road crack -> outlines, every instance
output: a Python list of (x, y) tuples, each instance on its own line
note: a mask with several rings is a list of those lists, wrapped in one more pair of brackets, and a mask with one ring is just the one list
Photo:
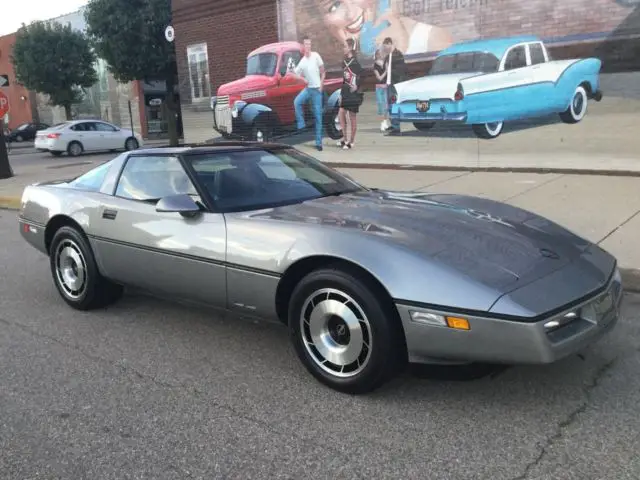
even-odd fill
[(586, 411), (589, 406), (592, 392), (597, 388), (602, 380), (610, 370), (614, 367), (618, 360), (618, 356), (600, 366), (596, 371), (590, 382), (583, 387), (583, 392), (584, 400), (562, 420), (557, 424), (553, 433), (547, 437), (538, 454), (531, 462), (527, 464), (523, 473), (511, 480), (526, 480), (533, 469), (543, 461), (550, 449), (558, 440), (562, 438), (567, 428), (571, 426), (577, 420), (580, 415)]

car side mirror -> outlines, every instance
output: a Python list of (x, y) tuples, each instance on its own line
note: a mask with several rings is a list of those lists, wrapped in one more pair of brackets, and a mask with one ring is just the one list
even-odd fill
[(201, 210), (199, 205), (187, 194), (178, 194), (164, 197), (160, 199), (156, 205), (156, 211), (159, 212), (180, 213), (183, 217), (190, 218), (195, 217)]

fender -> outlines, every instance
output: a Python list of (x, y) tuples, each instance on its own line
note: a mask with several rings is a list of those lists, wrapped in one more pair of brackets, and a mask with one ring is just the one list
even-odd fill
[(249, 103), (239, 107), (238, 117), (242, 119), (243, 123), (246, 125), (252, 125), (257, 117), (260, 115), (267, 115), (271, 116), (277, 120), (277, 115), (271, 108), (267, 106), (262, 104), (253, 103)]
[(325, 112), (329, 112), (333, 110), (338, 104), (341, 96), (341, 89), (339, 88), (332, 93), (326, 101), (325, 103), (325, 107), (324, 108)]

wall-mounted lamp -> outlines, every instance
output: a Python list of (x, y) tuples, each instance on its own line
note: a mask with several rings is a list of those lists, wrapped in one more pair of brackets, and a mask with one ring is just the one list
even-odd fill
[(20, 98), (20, 100), (25, 101), (27, 100), (27, 97), (23, 95), (21, 95)]

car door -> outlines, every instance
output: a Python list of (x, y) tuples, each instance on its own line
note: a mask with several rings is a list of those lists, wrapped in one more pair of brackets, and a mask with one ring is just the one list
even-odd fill
[(124, 140), (121, 135), (119, 130), (115, 126), (102, 122), (95, 122), (96, 129), (100, 137), (100, 141), (101, 149), (109, 150), (120, 149), (124, 148)]
[(226, 246), (226, 227), (223, 215), (209, 212), (203, 207), (203, 213), (193, 218), (187, 218), (178, 213), (156, 211), (157, 199), (175, 194), (190, 194), (196, 201), (200, 201), (197, 191), (182, 165), (178, 157), (169, 155), (134, 155), (127, 157), (113, 196), (109, 196), (100, 207), (101, 211), (96, 221), (94, 242), (97, 256), (106, 276), (122, 283), (150, 290), (226, 307), (226, 280), (224, 263)]
[(526, 90), (529, 86), (531, 82), (531, 72), (528, 65), (526, 44), (521, 44), (513, 46), (509, 49), (504, 57), (501, 69), (500, 87), (502, 88), (501, 103), (500, 108), (504, 113), (504, 120), (512, 120), (526, 117), (531, 106), (523, 103)]
[(96, 128), (95, 122), (89, 121), (83, 121), (71, 126), (70, 129), (74, 132), (73, 139), (78, 141), (82, 144), (84, 151), (94, 151), (103, 149), (99, 133)]
[(295, 122), (294, 100), (298, 93), (304, 89), (305, 85), (301, 78), (289, 72), (299, 63), (302, 56), (300, 50), (290, 50), (283, 53), (280, 60), (276, 90), (273, 94), (273, 104), (282, 125), (289, 125)]
[(558, 101), (556, 93), (555, 84), (558, 78), (558, 70), (549, 64), (546, 52), (541, 42), (532, 42), (527, 45), (529, 69), (531, 73), (530, 84), (522, 98), (531, 106), (532, 113), (539, 115), (554, 113), (557, 106)]

